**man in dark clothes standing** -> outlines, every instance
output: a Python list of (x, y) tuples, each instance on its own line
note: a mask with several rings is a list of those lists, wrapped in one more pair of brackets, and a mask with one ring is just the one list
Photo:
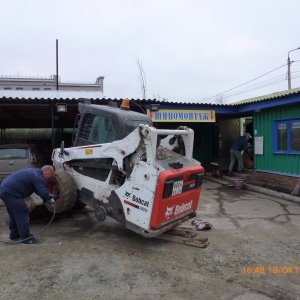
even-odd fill
[(54, 204), (55, 202), (51, 195), (49, 195), (46, 184), (46, 180), (54, 175), (54, 171), (53, 167), (49, 165), (45, 165), (41, 169), (37, 168), (32, 168), (24, 169), (14, 172), (3, 180), (0, 187), (0, 198), (6, 206), (10, 219), (9, 225), (10, 233), (9, 239), (12, 241), (22, 240), (23, 245), (38, 244), (41, 242), (34, 238), (29, 229), (29, 212), (24, 199), (29, 196), (34, 192), (42, 198), (44, 203), (46, 202)]
[(243, 158), (241, 152), (241, 151), (248, 152), (248, 140), (252, 138), (252, 136), (248, 133), (247, 132), (245, 136), (240, 136), (234, 143), (231, 147), (230, 150), (230, 158), (229, 173), (227, 174), (231, 175), (233, 168), (234, 165), (236, 160), (238, 161), (238, 172), (242, 171), (243, 167)]

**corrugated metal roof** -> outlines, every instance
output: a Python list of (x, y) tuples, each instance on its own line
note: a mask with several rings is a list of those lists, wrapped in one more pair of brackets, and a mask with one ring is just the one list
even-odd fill
[(186, 105), (203, 106), (209, 105), (210, 106), (231, 106), (231, 104), (220, 104), (216, 103), (194, 102), (182, 101), (176, 100), (170, 101), (172, 100), (162, 101), (158, 100), (158, 103), (163, 104), (171, 104)]
[[(112, 100), (121, 100), (123, 99), (111, 98), (104, 98), (102, 91), (82, 91), (50, 90), (43, 91), (21, 90), (0, 90), (0, 99), (3, 98), (17, 100), (64, 100), (68, 101), (73, 100), (77, 100), (81, 98), (88, 98), (94, 100), (101, 100), (105, 101)], [(155, 103), (162, 104), (180, 105), (181, 106), (185, 105), (200, 106), (205, 106), (205, 105), (222, 107), (223, 106), (231, 106), (231, 104), (222, 104), (206, 103), (202, 103), (179, 101), (164, 100), (150, 99), (129, 99), (140, 103), (147, 104), (151, 104)]]
[(273, 93), (258, 97), (251, 98), (247, 99), (232, 103), (232, 105), (237, 105), (251, 103), (264, 101), (282, 97), (300, 93), (300, 88), (296, 88), (294, 89), (281, 91), (279, 92)]
[[(0, 99), (2, 98), (18, 100), (18, 99), (31, 100), (77, 100), (81, 98), (88, 98), (94, 100), (100, 100), (104, 101), (113, 100), (121, 100), (123, 99), (111, 98), (105, 98), (102, 91), (77, 91), (55, 90), (38, 91), (20, 90), (0, 90)], [(300, 87), (295, 89), (287, 90), (265, 95), (258, 97), (251, 98), (235, 102), (228, 104), (204, 103), (200, 103), (180, 101), (163, 100), (151, 99), (130, 99), (139, 103), (148, 104), (155, 103), (164, 104), (181, 105), (204, 106), (206, 105), (220, 107), (227, 107), (251, 103), (260, 102), (300, 93)]]
[[(37, 91), (21, 90), (0, 90), (0, 99), (10, 100), (9, 102), (13, 101), (24, 100), (33, 100), (29, 102), (36, 102), (37, 100), (41, 101), (46, 100), (58, 100), (56, 101), (62, 100), (76, 102), (78, 101), (75, 101), (81, 98), (86, 98), (94, 100), (97, 100), (101, 102), (108, 102), (109, 100), (118, 101), (122, 101), (123, 99), (112, 98), (108, 98), (104, 97), (102, 91), (78, 91), (56, 90)], [(149, 100), (141, 99), (129, 99), (137, 102), (141, 102), (146, 104), (157, 103), (166, 103), (166, 102), (153, 99), (147, 99)]]
[(79, 91), (47, 90), (43, 91), (11, 90), (0, 90), (0, 98), (4, 98), (27, 99), (64, 99), (62, 100), (71, 99), (87, 98), (94, 99), (100, 99), (104, 98), (103, 93), (100, 91)]

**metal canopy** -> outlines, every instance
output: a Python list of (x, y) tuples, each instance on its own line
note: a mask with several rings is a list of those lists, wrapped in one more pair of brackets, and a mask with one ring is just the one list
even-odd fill
[[(0, 98), (0, 129), (17, 128), (73, 128), (74, 123), (76, 116), (78, 113), (78, 105), (79, 99), (24, 99)], [(101, 99), (92, 99), (93, 103), (104, 105), (111, 101), (119, 102), (121, 100)], [(57, 112), (57, 104), (66, 104), (67, 112)]]
[(67, 112), (58, 113), (56, 109), (56, 102), (52, 100), (46, 100), (42, 103), (37, 101), (19, 101), (15, 102), (10, 100), (6, 101), (2, 99), (0, 102), (0, 129), (13, 128), (52, 128), (53, 123), (54, 121), (54, 127), (63, 128), (68, 128), (72, 127), (76, 116), (78, 113), (77, 104), (74, 100), (74, 103), (69, 103), (66, 101), (59, 101), (59, 103), (67, 103)]

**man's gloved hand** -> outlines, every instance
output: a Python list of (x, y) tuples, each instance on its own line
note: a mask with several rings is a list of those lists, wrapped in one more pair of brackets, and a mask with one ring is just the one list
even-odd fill
[(56, 201), (59, 197), (57, 194), (48, 194)]
[(45, 202), (48, 204), (52, 204), (51, 205), (55, 204), (55, 200), (53, 198)]

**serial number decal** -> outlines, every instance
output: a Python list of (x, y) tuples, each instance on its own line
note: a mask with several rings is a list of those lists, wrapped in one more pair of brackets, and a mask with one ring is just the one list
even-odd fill
[(92, 155), (93, 153), (93, 149), (86, 149), (85, 152), (86, 155)]
[(246, 274), (272, 274), (277, 275), (281, 274), (285, 275), (300, 274), (300, 266), (266, 266), (268, 267), (262, 266), (258, 266), (250, 267), (252, 266), (248, 266), (246, 267), (242, 267), (243, 273)]

